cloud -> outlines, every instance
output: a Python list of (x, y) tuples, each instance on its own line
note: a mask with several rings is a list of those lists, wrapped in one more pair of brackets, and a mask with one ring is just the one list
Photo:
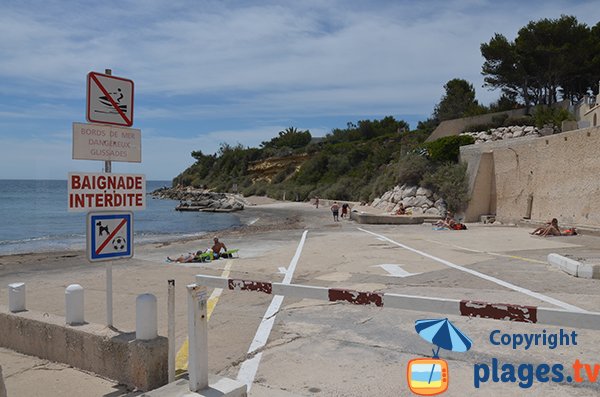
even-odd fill
[[(48, 131), (69, 131), (72, 122), (84, 120), (86, 73), (112, 67), (114, 75), (132, 78), (136, 85), (136, 127), (143, 128), (143, 147), (149, 150), (147, 158), (158, 158), (163, 148), (162, 168), (145, 162), (140, 166), (154, 175), (172, 176), (190, 164), (190, 145), (208, 152), (216, 150), (219, 142), (257, 144), (299, 120), (307, 123), (296, 127), (327, 132), (346, 123), (332, 124), (343, 118), (354, 123), (358, 118), (388, 115), (426, 119), (443, 94), (443, 85), (452, 78), (463, 78), (474, 84), (480, 102), (487, 104), (500, 95), (482, 88), (480, 44), (489, 40), (498, 31), (513, 40), (520, 28), (532, 20), (570, 14), (591, 25), (600, 20), (600, 11), (595, 1), (490, 1), (486, 0), (412, 1), (358, 1), (248, 2), (232, 1), (136, 0), (118, 3), (46, 1), (42, 2), (7, 2), (0, 14), (0, 85), (4, 88), (0, 95), (2, 146), (14, 145), (13, 149), (0, 148), (3, 164), (19, 160), (15, 153), (27, 153), (28, 144), (40, 149), (38, 175), (64, 174), (64, 167), (71, 167), (70, 144), (48, 136)], [(33, 172), (32, 161), (20, 164), (20, 169)]]

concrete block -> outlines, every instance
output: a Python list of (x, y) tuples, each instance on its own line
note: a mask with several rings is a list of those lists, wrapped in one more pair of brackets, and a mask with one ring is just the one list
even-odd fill
[(198, 392), (191, 392), (189, 388), (189, 382), (187, 374), (179, 379), (160, 388), (143, 394), (144, 397), (231, 397), (247, 397), (247, 388), (245, 384), (238, 381), (227, 378), (214, 375), (209, 375), (209, 387)]
[(581, 278), (600, 279), (600, 265), (583, 263), (554, 253), (548, 254), (547, 260), (549, 264), (573, 276)]
[(423, 216), (407, 216), (403, 215), (399, 216), (395, 215), (378, 215), (365, 213), (355, 212), (350, 212), (350, 218), (360, 224), (422, 224), (426, 218)]
[(136, 341), (134, 332), (123, 333), (114, 331), (102, 325), (89, 323), (76, 326), (65, 325), (65, 317), (31, 311), (10, 314), (7, 307), (0, 305), (0, 346), (25, 354), (67, 364), (83, 370), (92, 372), (142, 390), (152, 390), (167, 383), (168, 338), (160, 337), (150, 341)]

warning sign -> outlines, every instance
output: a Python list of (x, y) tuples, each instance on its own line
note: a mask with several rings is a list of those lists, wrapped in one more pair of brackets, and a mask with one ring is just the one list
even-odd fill
[(86, 117), (89, 122), (94, 122), (131, 127), (133, 124), (134, 84), (132, 80), (127, 79), (95, 72), (90, 72), (87, 76), (87, 112)]
[(88, 213), (87, 222), (87, 256), (90, 261), (97, 261), (130, 258), (133, 256), (133, 214), (130, 212), (98, 212), (94, 213)]
[(79, 123), (73, 122), (73, 159), (94, 160), (132, 162), (141, 162), (141, 130), (137, 129), (107, 125)]
[(121, 210), (141, 210), (145, 209), (146, 200), (145, 187), (145, 176), (141, 174), (92, 173), (80, 173), (72, 172), (68, 174), (68, 209), (70, 212), (79, 211), (86, 211), (92, 209)]

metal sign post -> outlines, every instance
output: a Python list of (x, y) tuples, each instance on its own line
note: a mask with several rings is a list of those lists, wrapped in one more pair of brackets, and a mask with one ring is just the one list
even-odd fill
[(69, 212), (84, 211), (107, 211), (88, 214), (87, 235), (88, 260), (93, 261), (106, 261), (106, 322), (108, 327), (113, 327), (113, 292), (112, 269), (113, 260), (133, 257), (133, 214), (129, 212), (108, 212), (123, 210), (140, 210), (145, 208), (145, 175), (112, 174), (112, 161), (141, 162), (141, 131), (129, 127), (133, 126), (134, 82), (125, 78), (113, 76), (111, 69), (105, 69), (105, 73), (89, 72), (87, 78), (86, 119), (90, 124), (73, 122), (73, 159), (94, 160), (104, 161), (103, 173), (69, 173), (68, 188), (68, 208)]
[[(112, 260), (109, 260), (106, 265), (106, 323), (108, 327), (113, 327), (113, 302), (112, 279)], [(111, 173), (112, 165), (110, 160), (105, 161), (104, 169), (105, 173)], [(105, 69), (105, 75), (112, 75), (112, 69)]]

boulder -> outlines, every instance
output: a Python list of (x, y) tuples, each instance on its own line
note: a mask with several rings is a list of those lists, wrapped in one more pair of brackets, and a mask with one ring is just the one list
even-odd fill
[(422, 215), (424, 212), (422, 208), (418, 207), (413, 207), (411, 208), (412, 212), (412, 215)]
[(418, 205), (418, 199), (414, 196), (410, 196), (412, 197), (406, 197), (402, 199), (402, 204), (403, 204), (405, 208), (410, 207), (412, 207)]
[(389, 201), (393, 193), (392, 191), (387, 191), (382, 195), (381, 200), (385, 201)]
[(528, 126), (524, 127), (523, 131), (526, 133), (530, 133), (535, 131), (535, 127), (533, 126)]
[(382, 200), (379, 198), (375, 198), (371, 204), (372, 207), (377, 207), (378, 205)]
[(417, 190), (416, 195), (419, 196), (433, 197), (433, 192), (429, 189), (421, 187), (420, 186)]
[(424, 211), (425, 215), (437, 217), (441, 217), (442, 215), (440, 211), (436, 208), (430, 208)]
[(407, 187), (403, 190), (402, 197), (404, 198), (408, 197), (412, 197), (416, 196), (418, 188), (417, 186), (409, 186), (411, 187)]
[(412, 204), (414, 206), (421, 207), (425, 206), (428, 208), (432, 206), (433, 204), (434, 203), (425, 196), (416, 196)]
[(522, 129), (519, 130), (514, 132), (513, 134), (513, 138), (515, 138), (523, 136), (525, 133), (526, 132)]

